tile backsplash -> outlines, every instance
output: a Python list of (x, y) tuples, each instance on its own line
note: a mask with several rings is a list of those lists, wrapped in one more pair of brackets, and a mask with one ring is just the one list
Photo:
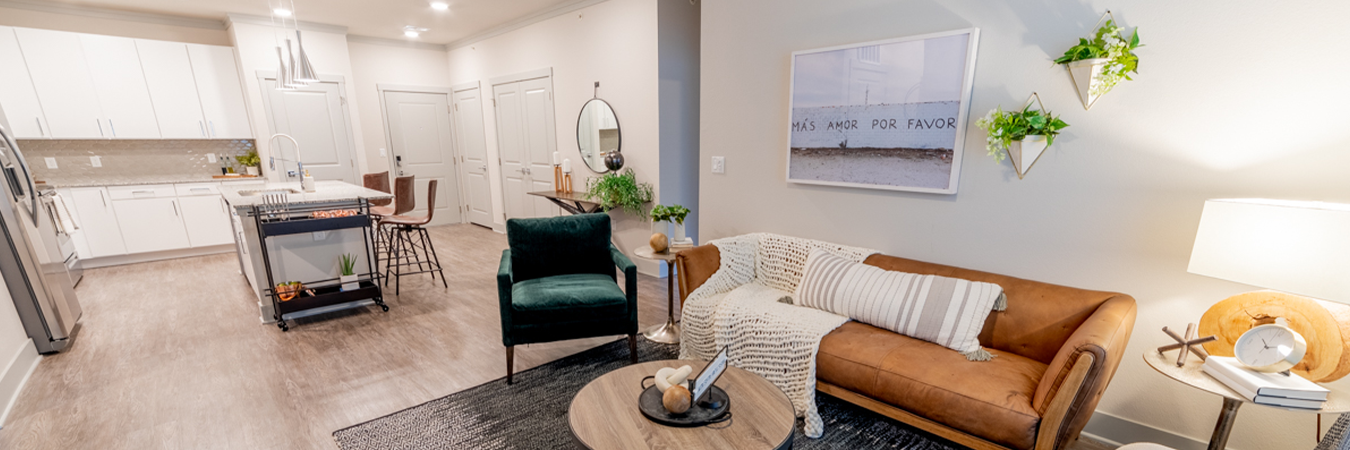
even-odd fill
[[(23, 151), (36, 179), (55, 185), (110, 185), (146, 182), (204, 179), (221, 174), (222, 161), (227, 162), (238, 171), (244, 171), (233, 158), (256, 149), (254, 139), (242, 140), (19, 140), (18, 144)], [(44, 158), (55, 158), (58, 169), (49, 169)], [(102, 167), (92, 167), (91, 156), (99, 156)], [(217, 162), (208, 161), (208, 154), (214, 154)]]

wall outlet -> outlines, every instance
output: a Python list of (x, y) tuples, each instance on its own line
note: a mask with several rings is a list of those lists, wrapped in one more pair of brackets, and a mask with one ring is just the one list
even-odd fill
[(58, 165), (56, 159), (53, 157), (45, 157), (44, 160), (48, 169), (58, 169)]
[(712, 166), (711, 171), (715, 174), (725, 174), (725, 158), (722, 156), (713, 156), (711, 160), (712, 162)]
[(215, 154), (213, 153), (207, 153), (206, 156), (209, 164), (210, 163), (215, 163), (217, 162), (217, 158)]
[(102, 167), (101, 158), (100, 156), (90, 156), (90, 162), (91, 166), (96, 168), (101, 167)]
[(314, 241), (321, 241), (326, 239), (328, 232), (326, 231), (317, 231), (312, 233)]
[(387, 155), (386, 149), (384, 148), (380, 148), (379, 151), (379, 155), (382, 157), (386, 157)]

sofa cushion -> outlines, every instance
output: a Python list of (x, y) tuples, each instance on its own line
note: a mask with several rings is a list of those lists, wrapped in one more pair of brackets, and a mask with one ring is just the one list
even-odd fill
[(538, 278), (515, 283), (512, 287), (512, 321), (518, 324), (554, 323), (610, 318), (627, 315), (627, 299), (613, 278), (606, 275), (592, 274), (573, 274)]
[(817, 379), (881, 401), (907, 411), (990, 441), (1018, 449), (1030, 449), (1035, 442), (1040, 416), (1030, 404), (1046, 367), (1043, 363), (1007, 352), (991, 350), (997, 357), (987, 362), (973, 362), (942, 346), (904, 336), (858, 322), (849, 322), (834, 331), (822, 340), (817, 359)]

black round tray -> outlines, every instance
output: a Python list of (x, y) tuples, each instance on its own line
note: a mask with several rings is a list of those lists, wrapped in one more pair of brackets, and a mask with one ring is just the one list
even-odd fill
[(669, 412), (664, 406), (662, 400), (662, 392), (654, 385), (645, 389), (639, 398), (638, 402), (640, 411), (649, 419), (659, 424), (676, 427), (693, 427), (705, 425), (715, 421), (727, 413), (729, 406), (729, 398), (725, 391), (715, 385), (711, 386), (707, 396), (707, 404), (716, 404), (717, 408), (707, 408), (696, 402), (685, 413), (677, 414)]

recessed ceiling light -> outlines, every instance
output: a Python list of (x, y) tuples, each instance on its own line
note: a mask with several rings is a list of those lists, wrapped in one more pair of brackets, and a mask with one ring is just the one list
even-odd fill
[(404, 35), (407, 37), (414, 38), (419, 37), (420, 33), (414, 30), (405, 30)]
[(404, 36), (411, 38), (415, 38), (419, 36), (423, 32), (430, 31), (426, 28), (422, 28), (409, 25), (404, 27)]
[(430, 5), (433, 9), (441, 11), (445, 11), (449, 9), (449, 5), (444, 2), (432, 2)]
[(293, 14), (291, 10), (283, 8), (277, 8), (273, 10), (273, 14), (280, 17), (289, 17)]

